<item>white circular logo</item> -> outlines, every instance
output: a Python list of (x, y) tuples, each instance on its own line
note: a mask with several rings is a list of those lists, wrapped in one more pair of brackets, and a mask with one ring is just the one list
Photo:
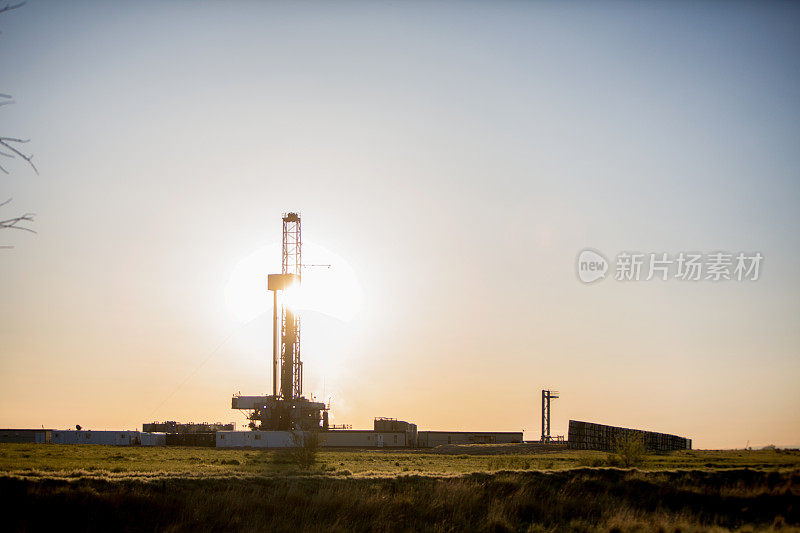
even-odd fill
[(585, 283), (591, 283), (605, 277), (609, 265), (607, 260), (599, 253), (590, 249), (585, 249), (579, 253), (577, 261), (577, 271), (579, 279)]

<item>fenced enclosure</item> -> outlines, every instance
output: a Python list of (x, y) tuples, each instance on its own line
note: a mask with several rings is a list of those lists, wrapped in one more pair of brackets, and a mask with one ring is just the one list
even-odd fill
[(691, 449), (692, 443), (691, 439), (674, 435), (612, 426), (586, 422), (570, 420), (568, 434), (568, 447), (574, 449), (610, 451), (614, 451), (621, 440), (633, 438), (641, 438), (648, 451), (669, 451)]

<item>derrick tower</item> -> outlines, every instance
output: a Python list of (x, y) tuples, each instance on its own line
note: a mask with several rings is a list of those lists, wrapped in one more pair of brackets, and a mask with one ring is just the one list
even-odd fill
[(249, 427), (254, 430), (328, 430), (328, 409), (324, 403), (305, 398), (302, 394), (303, 367), (300, 355), (300, 319), (297, 313), (288, 303), (287, 293), (298, 289), (301, 282), (302, 264), (302, 239), (300, 215), (290, 211), (282, 216), (282, 250), (281, 273), (267, 275), (267, 289), (273, 293), (273, 367), (272, 394), (265, 396), (249, 396), (235, 395), (232, 399), (232, 408), (244, 411), (250, 421)]
[[(280, 397), (284, 400), (291, 400), (302, 396), (302, 362), (300, 358), (300, 318), (292, 308), (284, 304), (282, 308), (281, 331), (281, 382)], [(289, 290), (296, 289), (301, 284), (302, 253), (301, 223), (299, 215), (295, 213), (289, 213), (283, 216), (282, 261), (282, 275), (287, 281)]]

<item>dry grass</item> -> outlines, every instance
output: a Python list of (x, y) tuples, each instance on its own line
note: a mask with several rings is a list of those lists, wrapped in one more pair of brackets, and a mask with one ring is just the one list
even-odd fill
[(401, 476), (375, 479), (322, 476), (288, 476), (190, 479), (179, 477), (157, 477), (119, 480), (78, 477), (74, 479), (0, 477), (5, 527), (10, 531), (50, 529), (65, 524), (87, 530), (212, 531), (455, 531), (666, 530), (694, 531), (751, 529), (764, 530), (780, 525), (786, 530), (800, 530), (799, 473), (763, 472), (753, 470), (648, 472), (634, 470), (586, 468), (551, 472), (508, 472), (473, 474), (456, 477)]
[(564, 531), (612, 530), (619, 531), (800, 530), (800, 451), (691, 451), (647, 456), (639, 470), (607, 468), (606, 453), (558, 450), (491, 453), (490, 448), (458, 448), (463, 453), (402, 450), (319, 450), (310, 469), (269, 450), (244, 450), (0, 444), (0, 500), (4, 513), (3, 531), (42, 530), (64, 526), (95, 531), (321, 531), (375, 530), (380, 531)]
[[(25, 470), (56, 473), (80, 470), (118, 473), (159, 472), (209, 476), (248, 474), (264, 475), (289, 473), (301, 469), (277, 452), (269, 450), (200, 448), (194, 447), (126, 447), (79, 445), (0, 444), (0, 472)], [(496, 446), (502, 453), (494, 454), (490, 445), (446, 447), (444, 454), (434, 450), (337, 450), (321, 449), (316, 453), (312, 471), (334, 474), (347, 471), (356, 476), (385, 476), (408, 474), (456, 475), (504, 470), (560, 470), (581, 467), (609, 467), (608, 454), (602, 452), (567, 450), (540, 450), (524, 446)], [(800, 452), (779, 450), (747, 451), (742, 450), (716, 451), (693, 450), (646, 456), (637, 467), (643, 470), (671, 470), (678, 469), (707, 470), (748, 468), (763, 470), (800, 468)]]

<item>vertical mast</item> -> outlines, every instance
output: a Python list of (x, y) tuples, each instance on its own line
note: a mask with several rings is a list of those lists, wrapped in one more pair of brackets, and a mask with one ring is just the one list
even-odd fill
[(542, 417), (541, 442), (550, 442), (553, 440), (550, 434), (551, 428), (550, 422), (551, 420), (551, 400), (559, 398), (559, 393), (556, 391), (542, 389)]
[(273, 362), (273, 370), (272, 374), (273, 382), (272, 395), (277, 397), (278, 393), (277, 389), (278, 373), (278, 358), (277, 351), (278, 329), (278, 319), (277, 308), (278, 304), (277, 295), (277, 288), (271, 292), (273, 292), (273, 335), (272, 340)]
[[(281, 356), (281, 397), (285, 400), (291, 400), (302, 396), (302, 363), (300, 359), (300, 321), (295, 311), (284, 303), (282, 307)], [(299, 215), (295, 213), (287, 213), (283, 218), (282, 267), (282, 274), (295, 275), (299, 285), (302, 265), (301, 256), (302, 243), (301, 238), (301, 224)]]

